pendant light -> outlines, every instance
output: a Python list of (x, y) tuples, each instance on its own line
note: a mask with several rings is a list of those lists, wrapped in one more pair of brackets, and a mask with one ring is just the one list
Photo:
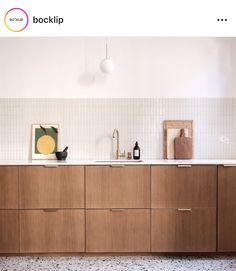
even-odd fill
[(100, 68), (102, 72), (107, 74), (112, 73), (115, 67), (114, 63), (108, 56), (108, 46), (106, 42), (106, 54), (105, 58), (101, 61), (100, 66)]

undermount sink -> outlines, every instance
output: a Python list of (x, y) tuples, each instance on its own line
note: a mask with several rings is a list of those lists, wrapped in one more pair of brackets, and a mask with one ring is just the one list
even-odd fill
[(97, 160), (94, 162), (99, 163), (134, 163), (145, 162), (142, 160), (132, 160), (122, 159), (124, 160), (118, 159), (120, 160)]

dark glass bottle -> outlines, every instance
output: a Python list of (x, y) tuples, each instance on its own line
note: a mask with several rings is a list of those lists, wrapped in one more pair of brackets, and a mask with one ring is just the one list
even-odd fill
[(138, 146), (138, 142), (136, 142), (133, 150), (133, 159), (138, 160), (140, 159), (140, 147)]

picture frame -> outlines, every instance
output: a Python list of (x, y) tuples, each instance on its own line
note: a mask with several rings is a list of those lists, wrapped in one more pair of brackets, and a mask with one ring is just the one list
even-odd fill
[(32, 124), (32, 159), (46, 159), (44, 160), (52, 159), (56, 159), (55, 152), (57, 151), (58, 147), (58, 146), (59, 124)]

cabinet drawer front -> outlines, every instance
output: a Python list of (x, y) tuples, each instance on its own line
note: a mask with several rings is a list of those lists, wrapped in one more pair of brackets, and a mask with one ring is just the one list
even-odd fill
[(187, 211), (183, 210), (171, 209), (153, 209), (151, 215), (151, 219), (152, 223), (151, 228), (152, 241), (151, 242), (152, 248), (152, 252), (216, 252), (216, 208), (204, 208), (202, 209), (191, 209)]
[(91, 166), (86, 168), (86, 207), (89, 208), (150, 208), (150, 166), (127, 166), (119, 168), (115, 167), (105, 166)]
[(18, 167), (12, 166), (0, 166), (0, 209), (18, 209)]
[(223, 252), (236, 252), (236, 167), (227, 167), (219, 166), (218, 169), (218, 251)]
[(0, 253), (18, 253), (19, 251), (19, 211), (15, 210), (0, 210)]
[(41, 166), (24, 166), (19, 168), (20, 184), (20, 209), (30, 209), (53, 208), (84, 208), (84, 168), (80, 166), (61, 166), (57, 168), (49, 168)]
[(151, 205), (154, 208), (163, 208), (188, 207), (216, 207), (217, 183), (217, 166), (192, 166), (187, 168), (183, 167), (173, 166), (153, 166), (151, 169), (151, 196), (152, 200)]
[(24, 253), (28, 252), (31, 253), (37, 252), (41, 253), (52, 252), (84, 252), (85, 240), (84, 211), (85, 210), (78, 210), (75, 209), (71, 210), (47, 210), (49, 211), (41, 210), (20, 210), (20, 238), (21, 242), (20, 247), (20, 251)]
[(125, 210), (120, 209), (116, 210), (87, 210), (86, 217), (86, 251), (89, 252), (150, 252), (150, 210), (138, 210), (134, 209), (130, 210), (125, 209)]

